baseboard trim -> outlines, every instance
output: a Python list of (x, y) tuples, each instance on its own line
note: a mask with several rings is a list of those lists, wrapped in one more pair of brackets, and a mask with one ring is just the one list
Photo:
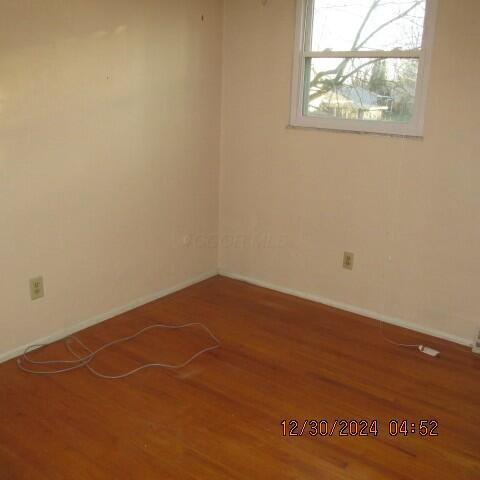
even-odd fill
[(149, 303), (184, 289), (188, 287), (218, 275), (218, 272), (215, 270), (187, 280), (176, 285), (145, 296), (132, 301), (127, 304), (104, 313), (87, 320), (68, 327), (42, 338), (31, 342), (4, 353), (0, 353), (0, 364), (17, 357), (23, 353), (28, 346), (32, 345), (49, 344), (76, 333), (85, 329)]
[(356, 314), (386, 323), (404, 328), (420, 333), (428, 335), (462, 345), (472, 347), (473, 345), (472, 341), (461, 337), (438, 330), (426, 327), (397, 318), (389, 316), (376, 312), (333, 300), (309, 293), (288, 288), (273, 284), (269, 282), (235, 273), (227, 271), (220, 270), (219, 274), (226, 277), (237, 280), (297, 297)]

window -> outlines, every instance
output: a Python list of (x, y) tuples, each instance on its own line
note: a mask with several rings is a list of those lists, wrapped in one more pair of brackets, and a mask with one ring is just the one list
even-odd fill
[(294, 75), (292, 99), (291, 124), (297, 126), (417, 136), (422, 136), (426, 88), (433, 37), (434, 20), (437, 0), (298, 0), (297, 31), (294, 65)]

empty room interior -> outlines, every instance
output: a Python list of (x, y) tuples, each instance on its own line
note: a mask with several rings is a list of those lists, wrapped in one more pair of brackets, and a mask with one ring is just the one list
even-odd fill
[(480, 0), (0, 0), (0, 480), (480, 480)]

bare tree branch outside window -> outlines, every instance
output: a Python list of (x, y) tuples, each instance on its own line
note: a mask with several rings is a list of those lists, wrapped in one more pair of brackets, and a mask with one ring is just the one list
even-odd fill
[[(407, 121), (413, 113), (418, 65), (418, 58), (395, 57), (397, 51), (420, 51), (422, 38), (426, 4), (426, 0), (315, 0), (314, 5), (315, 17), (319, 24), (314, 26), (312, 41), (324, 47), (322, 51), (333, 51), (340, 50), (365, 53), (361, 58), (354, 57), (342, 58), (311, 58), (307, 64), (307, 74), (308, 88), (306, 100), (309, 114), (361, 119)], [(327, 27), (332, 28), (332, 23), (341, 25), (341, 34), (353, 37), (350, 45), (345, 44), (348, 38), (344, 38), (339, 34), (327, 31)], [(391, 56), (368, 58), (368, 51), (389, 51)], [(332, 21), (326, 26), (321, 23), (323, 15), (333, 19), (338, 19), (337, 23)], [(356, 25), (354, 32), (348, 32), (348, 25)], [(335, 48), (336, 38), (344, 48)]]

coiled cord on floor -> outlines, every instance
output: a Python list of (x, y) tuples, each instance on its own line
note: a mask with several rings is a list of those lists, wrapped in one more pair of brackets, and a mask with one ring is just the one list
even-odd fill
[[(106, 344), (94, 351), (89, 348), (79, 339), (75, 336), (70, 336), (64, 339), (65, 345), (69, 352), (77, 358), (70, 360), (49, 360), (43, 361), (33, 360), (29, 355), (32, 351), (45, 348), (52, 344), (33, 345), (27, 348), (24, 353), (17, 361), (18, 367), (25, 372), (38, 375), (55, 375), (69, 372), (86, 367), (95, 377), (110, 380), (123, 379), (135, 374), (145, 369), (152, 368), (181, 369), (192, 363), (195, 359), (204, 354), (219, 348), (221, 344), (219, 340), (211, 331), (208, 327), (201, 323), (190, 323), (183, 325), (176, 326), (159, 324), (152, 325), (142, 329), (133, 335), (115, 340)], [(175, 330), (189, 328), (191, 327), (200, 327), (214, 340), (215, 345), (202, 349), (185, 361), (179, 364), (157, 363), (149, 363), (122, 374), (118, 375), (107, 375), (100, 372), (93, 368), (90, 364), (96, 357), (101, 352), (113, 346), (135, 339), (144, 333), (156, 329), (164, 329)], [(26, 366), (27, 364), (40, 366), (55, 365), (62, 366), (62, 368), (42, 371), (32, 369)], [(73, 350), (72, 345), (73, 342), (81, 346), (88, 355), (81, 356)]]

